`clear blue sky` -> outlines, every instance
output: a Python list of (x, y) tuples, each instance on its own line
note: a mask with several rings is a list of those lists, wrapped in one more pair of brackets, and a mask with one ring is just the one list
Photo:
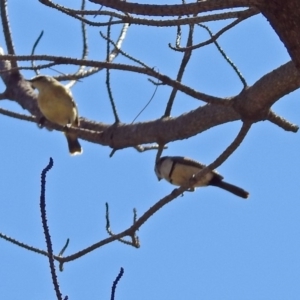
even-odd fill
[[(137, 249), (115, 242), (65, 266), (64, 272), (58, 274), (63, 295), (68, 295), (70, 300), (95, 299), (110, 299), (111, 285), (122, 266), (125, 270), (116, 292), (116, 300), (215, 299), (232, 300), (299, 299), (300, 289), (300, 245), (299, 134), (289, 133), (268, 122), (256, 123), (238, 150), (218, 169), (227, 181), (241, 186), (250, 192), (250, 199), (245, 201), (214, 187), (202, 188), (177, 199), (153, 216), (138, 232), (142, 248)], [(0, 115), (1, 124), (0, 173), (0, 231), (28, 244), (45, 249), (45, 245), (39, 210), (40, 174), (52, 156), (54, 160), (54, 167), (47, 175), (47, 212), (55, 253), (59, 252), (66, 240), (70, 237), (70, 244), (65, 254), (69, 255), (108, 236), (105, 230), (105, 202), (109, 202), (112, 230), (117, 233), (130, 226), (132, 221), (132, 209), (136, 208), (139, 216), (174, 188), (166, 182), (158, 182), (153, 171), (155, 152), (138, 153), (133, 149), (123, 149), (109, 159), (110, 149), (82, 141), (83, 155), (75, 157), (69, 156), (64, 136), (59, 132), (49, 132), (45, 129), (41, 130), (35, 125)], [(33, 44), (42, 29), (46, 32), (35, 53), (79, 57), (81, 53), (80, 23), (35, 1), (10, 0), (8, 6), (16, 54), (30, 54)], [(256, 16), (244, 22), (220, 38), (220, 44), (244, 75), (250, 86), (263, 75), (289, 60), (286, 50), (263, 16)], [(8, 300), (25, 300), (55, 299), (47, 258), (22, 249), (0, 239), (0, 298)], [(175, 41), (176, 28), (130, 27), (122, 49), (168, 76), (175, 77), (182, 55), (169, 50), (168, 43)], [(242, 87), (237, 77), (212, 45), (195, 53), (183, 81), (198, 90), (218, 96), (236, 95)], [(170, 143), (165, 155), (185, 155), (206, 163), (212, 162), (232, 141), (241, 126), (241, 122), (232, 122), (212, 129), (188, 140)], [(112, 75), (112, 86), (121, 121), (130, 122), (150, 98), (154, 89), (145, 76), (115, 71)], [(92, 120), (111, 123), (113, 118), (105, 85), (105, 71), (96, 76), (82, 80), (72, 90), (82, 116)], [(294, 123), (300, 124), (299, 105), (299, 90), (283, 98), (273, 107), (274, 111)], [(170, 92), (169, 87), (160, 87), (151, 104), (137, 121), (145, 121), (161, 118)], [(90, 58), (104, 60), (106, 47), (99, 34), (99, 27), (89, 29)], [(172, 116), (176, 116), (204, 104), (179, 93)], [(9, 101), (1, 101), (0, 106), (19, 112), (28, 113)], [(65, 1), (59, 2), (79, 9), (80, 1)], [(205, 40), (206, 34), (199, 30), (194, 42)], [(67, 73), (77, 68), (61, 66), (57, 70)], [(34, 72), (22, 72), (26, 78), (34, 77)], [(119, 26), (113, 29), (113, 35), (117, 37)], [(214, 31), (222, 25), (210, 24)], [(129, 62), (120, 57), (115, 62)], [(49, 70), (43, 74), (56, 74)], [(1, 35), (1, 45), (6, 49)]]

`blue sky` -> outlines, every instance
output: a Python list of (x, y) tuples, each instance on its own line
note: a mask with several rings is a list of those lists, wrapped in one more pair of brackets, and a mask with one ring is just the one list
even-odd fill
[[(58, 273), (62, 293), (71, 300), (92, 299), (109, 299), (111, 286), (121, 267), (126, 270), (117, 288), (116, 299), (146, 300), (217, 299), (253, 299), (260, 300), (299, 299), (300, 258), (299, 253), (300, 244), (299, 135), (285, 131), (268, 122), (255, 123), (240, 148), (218, 169), (227, 181), (239, 185), (250, 192), (250, 199), (245, 201), (214, 187), (202, 188), (193, 193), (187, 193), (166, 206), (150, 219), (138, 232), (142, 248), (136, 249), (117, 242), (99, 249), (76, 261), (66, 264), (63, 272)], [(1, 125), (0, 163), (2, 171), (0, 175), (0, 232), (45, 250), (45, 245), (39, 210), (40, 174), (52, 156), (55, 167), (48, 173), (46, 195), (48, 219), (55, 253), (59, 252), (68, 237), (71, 242), (65, 254), (71, 254), (106, 237), (105, 224), (105, 202), (109, 203), (112, 230), (117, 233), (130, 226), (132, 221), (132, 209), (136, 208), (139, 216), (160, 199), (172, 191), (173, 187), (165, 181), (158, 182), (153, 170), (156, 151), (139, 153), (132, 149), (119, 150), (111, 159), (109, 148), (81, 141), (84, 151), (83, 156), (69, 157), (64, 136), (59, 132), (42, 131), (35, 125), (0, 115)], [(28, 54), (42, 29), (45, 33), (35, 53), (79, 57), (81, 53), (80, 23), (34, 1), (11, 0), (8, 4), (15, 48), (18, 54)], [(263, 75), (289, 60), (286, 50), (263, 16), (255, 16), (222, 36), (218, 42), (242, 72), (250, 86)], [(0, 240), (0, 297), (7, 300), (30, 299), (54, 299), (55, 295), (46, 258)], [(122, 49), (168, 76), (175, 77), (182, 55), (169, 50), (168, 43), (175, 41), (176, 28), (130, 27)], [(225, 97), (237, 94), (242, 87), (237, 77), (212, 45), (194, 53), (183, 82), (203, 92)], [(210, 163), (231, 143), (241, 127), (241, 122), (233, 122), (215, 128), (187, 140), (170, 143), (164, 154), (189, 156), (204, 163)], [(112, 75), (112, 87), (121, 122), (131, 122), (152, 95), (154, 89), (145, 76), (114, 71)], [(113, 118), (105, 85), (105, 71), (76, 84), (72, 91), (78, 105), (80, 115), (91, 120), (112, 123)], [(299, 124), (299, 90), (286, 96), (273, 106), (274, 111), (295, 124)], [(171, 89), (164, 86), (159, 88), (151, 104), (137, 121), (145, 121), (161, 118)], [(100, 28), (88, 28), (90, 51), (89, 58), (101, 60), (105, 59), (105, 46), (99, 34)], [(204, 104), (179, 93), (172, 114), (176, 116)], [(9, 101), (1, 101), (1, 106), (22, 113), (28, 113)], [(79, 8), (81, 2), (64, 0), (61, 4)], [(206, 39), (206, 33), (199, 30), (194, 42)], [(68, 73), (77, 69), (60, 65), (57, 70)], [(22, 72), (26, 78), (34, 77), (34, 72)], [(213, 30), (220, 28), (221, 24), (209, 24)], [(119, 26), (113, 29), (113, 36), (118, 36)], [(119, 56), (116, 61), (130, 63)], [(55, 75), (50, 69), (42, 74)], [(1, 34), (1, 46), (5, 45)]]

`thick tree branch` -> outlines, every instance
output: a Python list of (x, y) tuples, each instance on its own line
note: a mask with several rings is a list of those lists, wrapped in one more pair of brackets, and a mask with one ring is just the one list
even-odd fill
[[(185, 139), (198, 134), (215, 126), (225, 123), (241, 119), (251, 119), (253, 122), (267, 119), (270, 107), (283, 96), (299, 88), (300, 84), (300, 79), (297, 71), (292, 62), (290, 62), (264, 76), (252, 86), (246, 89), (240, 94), (228, 100), (229, 106), (217, 105), (206, 105), (176, 118), (167, 118), (146, 122), (127, 125), (123, 124), (112, 125), (94, 122), (81, 118), (81, 129), (70, 128), (78, 133), (79, 138), (95, 143), (117, 149), (144, 144), (153, 143), (165, 144), (172, 141)], [(17, 102), (34, 115), (40, 114), (36, 104), (35, 96), (26, 81), (19, 77), (18, 80), (6, 80), (7, 87), (10, 96), (9, 99)], [(62, 130), (62, 128), (56, 125), (49, 125), (50, 128)], [(106, 63), (107, 67), (120, 66)], [(155, 70), (151, 70), (148, 74), (155, 74)], [(11, 56), (4, 56), (3, 58), (7, 57), (11, 58)], [(105, 63), (94, 62), (100, 64), (105, 64)], [(88, 61), (84, 64), (88, 66)], [(78, 60), (72, 60), (73, 63)], [(161, 76), (162, 79), (167, 76)]]
[(287, 49), (298, 70), (300, 70), (300, 19), (299, 15), (300, 9), (300, 0), (260, 0), (258, 6), (263, 15), (265, 16)]
[(260, 120), (266, 119), (269, 113), (269, 109), (273, 104), (284, 96), (297, 89), (300, 87), (300, 75), (292, 62), (288, 62), (260, 78), (253, 86), (242, 91), (235, 99), (235, 109), (240, 112), (244, 119), (250, 119), (255, 121), (255, 119)]

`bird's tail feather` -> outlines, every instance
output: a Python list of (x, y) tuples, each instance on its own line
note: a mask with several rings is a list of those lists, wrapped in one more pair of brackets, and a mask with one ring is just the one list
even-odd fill
[(71, 132), (66, 133), (65, 131), (65, 135), (67, 139), (69, 151), (71, 155), (77, 155), (83, 153), (82, 148), (78, 140), (76, 135), (69, 133)]
[(248, 198), (249, 194), (248, 192), (241, 188), (226, 182), (219, 180), (221, 181), (211, 182), (210, 181), (210, 185), (216, 186), (234, 194), (237, 196), (244, 198)]

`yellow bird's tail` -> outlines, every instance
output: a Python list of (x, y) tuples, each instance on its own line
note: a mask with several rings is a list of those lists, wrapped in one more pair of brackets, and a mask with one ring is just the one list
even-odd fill
[(67, 140), (69, 151), (71, 155), (78, 155), (82, 153), (83, 151), (81, 146), (76, 135), (76, 134), (69, 133), (65, 133), (65, 135)]

